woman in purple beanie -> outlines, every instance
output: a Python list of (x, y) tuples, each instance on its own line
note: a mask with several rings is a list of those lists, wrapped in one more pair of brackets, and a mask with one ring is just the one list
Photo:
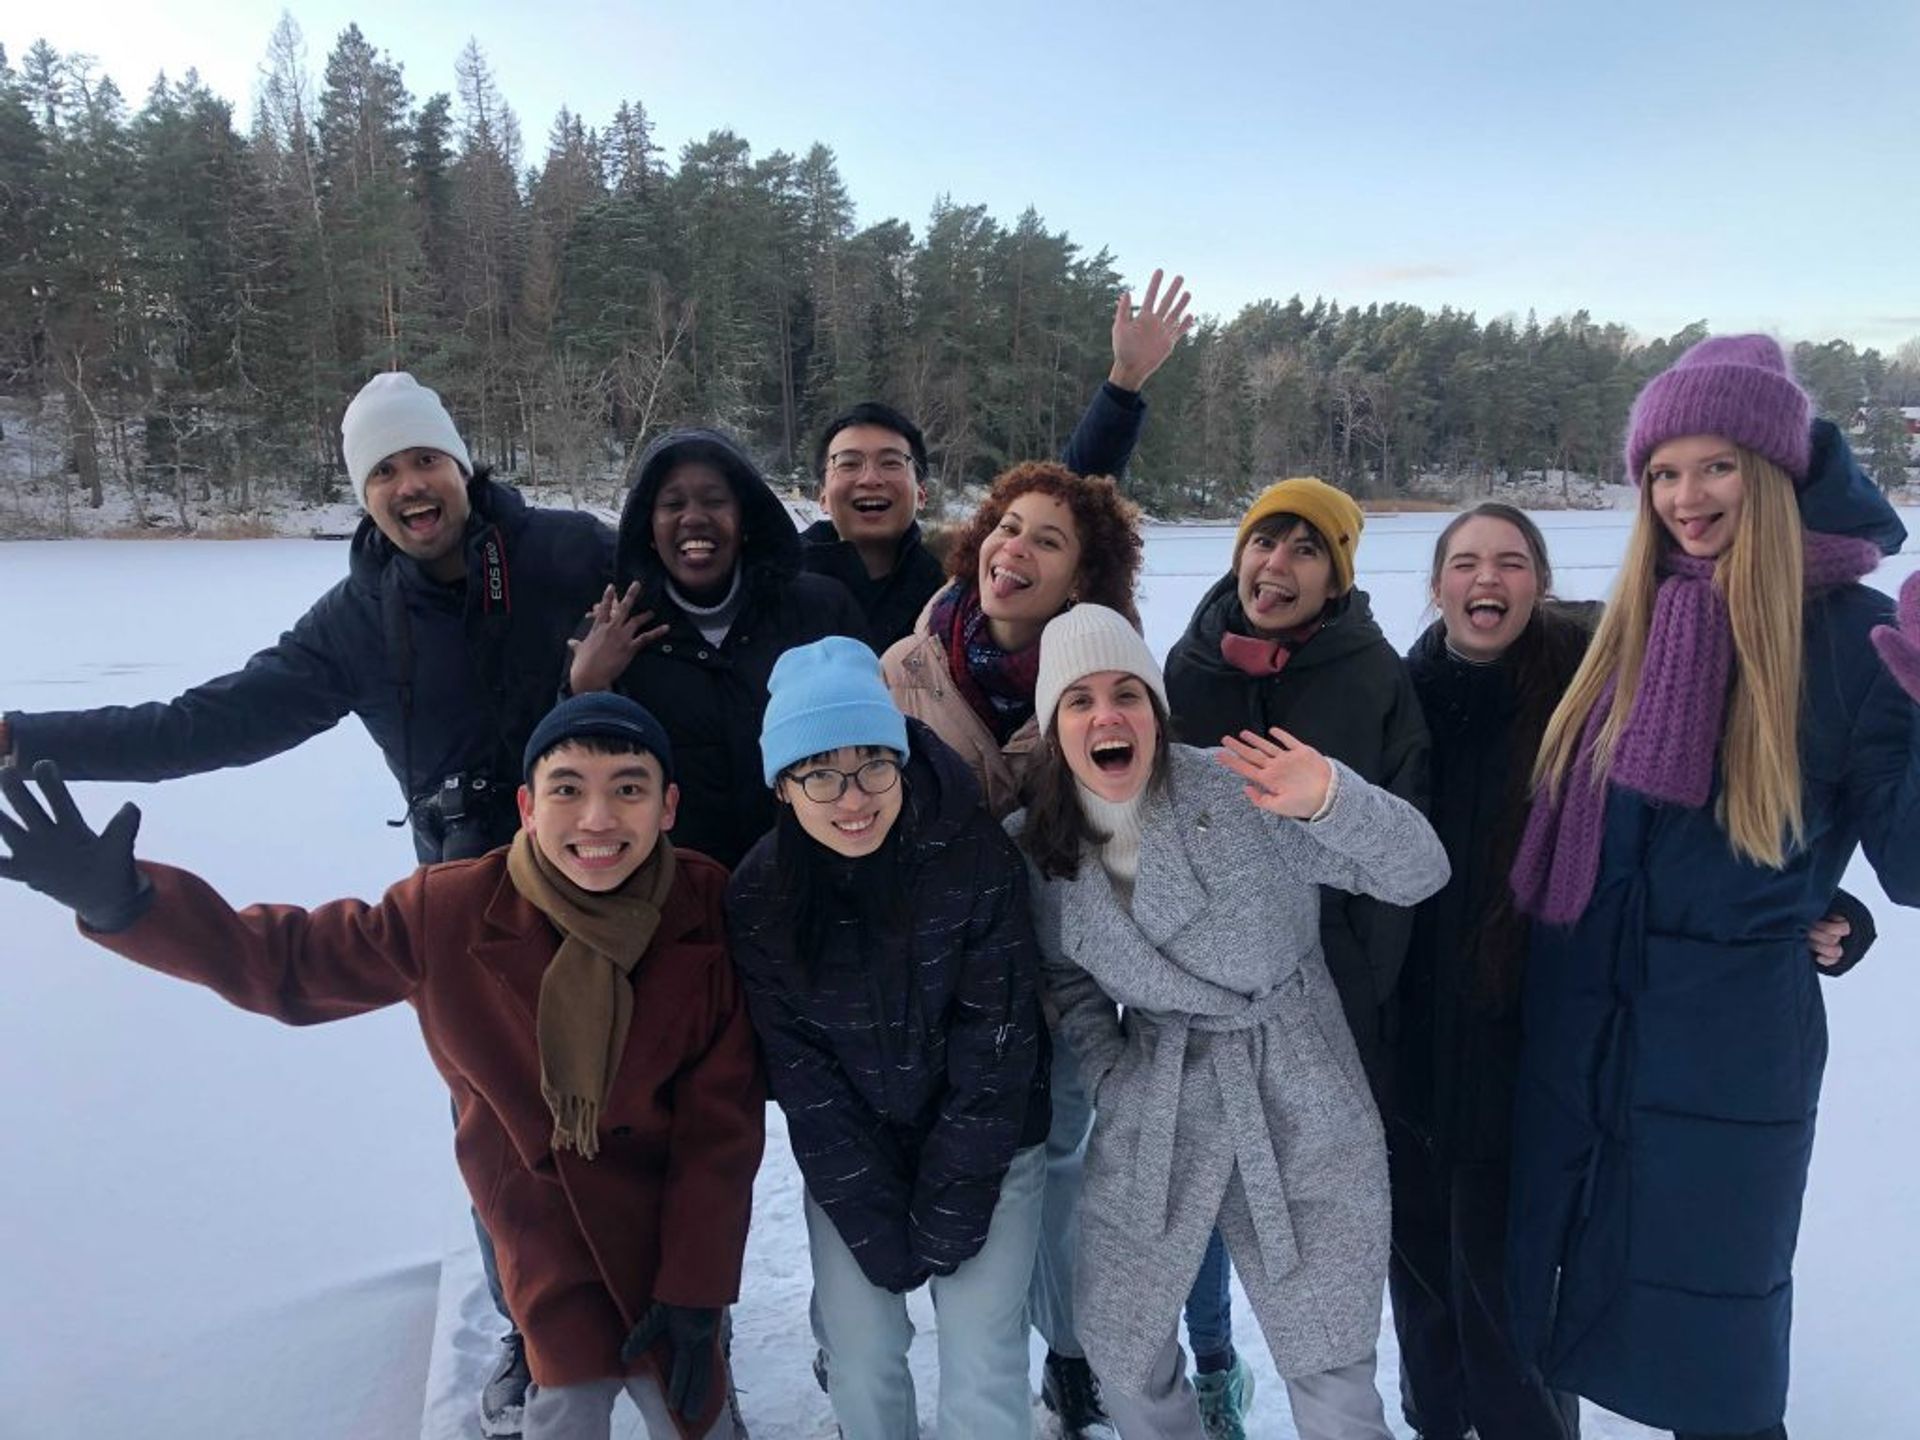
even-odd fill
[(1626, 456), (1642, 496), (1623, 568), (1588, 654), (1546, 727), (1513, 880), (1518, 907), (1532, 919), (1514, 1136), (1509, 1258), (1515, 1340), (1551, 1384), (1687, 1440), (1784, 1440), (1793, 1259), (1826, 1049), (1824, 1010), (1805, 938), (1861, 845), (1895, 903), (1920, 904), (1920, 577), (1908, 579), (1897, 607), (1860, 581), (1906, 534), (1833, 425), (1816, 421), (1776, 342), (1739, 335), (1699, 343), (1642, 391), (1631, 415)]

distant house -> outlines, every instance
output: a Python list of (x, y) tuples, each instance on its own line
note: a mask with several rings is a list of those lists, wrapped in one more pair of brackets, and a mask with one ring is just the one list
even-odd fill
[[(1912, 460), (1920, 460), (1920, 406), (1906, 406), (1899, 409), (1903, 419), (1907, 438), (1908, 458)], [(1858, 407), (1855, 412), (1850, 429), (1855, 436), (1865, 436), (1871, 413), (1866, 407)]]

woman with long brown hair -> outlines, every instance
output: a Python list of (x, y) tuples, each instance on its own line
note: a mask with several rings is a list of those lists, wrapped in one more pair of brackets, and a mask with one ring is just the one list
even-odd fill
[(1904, 529), (1831, 425), (1815, 421), (1778, 345), (1762, 335), (1704, 340), (1648, 385), (1634, 405), (1626, 450), (1641, 498), (1625, 562), (1590, 649), (1546, 727), (1513, 879), (1519, 909), (1532, 918), (1515, 1120), (1509, 1266), (1516, 1344), (1551, 1384), (1683, 1437), (1783, 1438), (1793, 1259), (1827, 1042), (1823, 1005), (1805, 939), (1859, 846), (1895, 902), (1920, 905), (1920, 584), (1910, 577), (1899, 607), (1858, 581), (1904, 541)]

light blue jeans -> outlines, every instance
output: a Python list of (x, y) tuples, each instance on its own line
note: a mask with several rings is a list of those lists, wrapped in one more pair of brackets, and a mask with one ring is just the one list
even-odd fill
[[(678, 1440), (680, 1433), (654, 1377), (644, 1374), (620, 1379), (599, 1380), (552, 1388), (535, 1385), (529, 1389), (521, 1434), (524, 1440), (611, 1440), (613, 1405), (623, 1388), (641, 1414), (648, 1440)], [(735, 1440), (739, 1433), (724, 1405), (713, 1425), (702, 1440)]]
[[(1033, 1429), (1027, 1343), (1027, 1294), (1041, 1222), (1047, 1156), (1037, 1144), (1017, 1153), (1006, 1173), (983, 1247), (952, 1274), (929, 1281), (937, 1318), (938, 1370), (937, 1433), (945, 1440), (1031, 1440)], [(906, 1356), (914, 1333), (904, 1298), (869, 1282), (827, 1215), (808, 1195), (805, 1209), (814, 1285), (811, 1315), (815, 1339), (828, 1356), (831, 1405), (844, 1440), (917, 1440), (919, 1431), (914, 1388)]]
[(1042, 1228), (1028, 1297), (1032, 1322), (1052, 1353), (1076, 1359), (1085, 1356), (1076, 1332), (1073, 1299), (1074, 1258), (1077, 1242), (1077, 1212), (1087, 1143), (1094, 1110), (1073, 1054), (1057, 1030), (1053, 1032), (1051, 1085), (1052, 1123), (1045, 1145), (1046, 1177)]

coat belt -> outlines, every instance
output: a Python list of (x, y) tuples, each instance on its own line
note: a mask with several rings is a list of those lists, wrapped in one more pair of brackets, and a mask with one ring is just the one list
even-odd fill
[[(1134, 1192), (1139, 1221), (1148, 1235), (1163, 1236), (1170, 1226), (1174, 1142), (1180, 1113), (1187, 1046), (1191, 1032), (1228, 1033), (1258, 1028), (1298, 1007), (1304, 996), (1304, 978), (1297, 972), (1230, 1015), (1175, 1014), (1136, 1010), (1135, 1015), (1154, 1024), (1158, 1032), (1140, 1131), (1140, 1152)], [(1299, 1254), (1276, 1150), (1260, 1095), (1259, 1078), (1244, 1046), (1212, 1046), (1210, 1063), (1222, 1097), (1229, 1146), (1240, 1169), (1264, 1268), (1271, 1277), (1287, 1274), (1299, 1264)], [(1152, 1117), (1169, 1117), (1166, 1125), (1152, 1125)]]

